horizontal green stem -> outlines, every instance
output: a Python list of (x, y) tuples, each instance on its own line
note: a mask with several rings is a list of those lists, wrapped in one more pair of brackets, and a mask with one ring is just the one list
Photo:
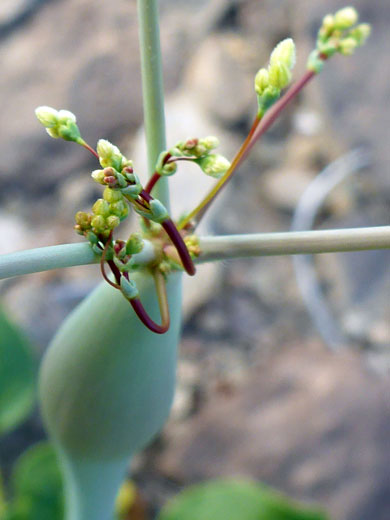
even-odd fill
[(300, 254), (314, 254), (334, 252), (343, 252), (390, 248), (390, 226), (359, 228), (328, 230), (295, 232), (270, 233), (208, 237), (200, 237), (200, 246), (202, 253), (197, 261), (204, 262), (243, 257), (289, 255)]
[[(202, 253), (196, 261), (201, 263), (223, 259), (258, 256), (268, 256), (302, 254), (312, 254), (380, 249), (390, 249), (390, 226), (297, 232), (267, 233), (255, 234), (200, 237), (199, 242)], [(49, 270), (80, 265), (98, 263), (100, 257), (94, 254), (86, 242), (76, 244), (66, 244), (23, 251), (0, 256), (0, 279)], [(144, 241), (144, 250), (137, 255), (137, 264), (149, 264), (154, 258), (154, 252), (152, 244), (148, 241)]]

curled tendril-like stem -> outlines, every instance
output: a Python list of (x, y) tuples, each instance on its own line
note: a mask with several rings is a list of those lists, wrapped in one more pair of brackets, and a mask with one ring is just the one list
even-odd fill
[[(155, 268), (153, 272), (158, 300), (161, 319), (161, 325), (155, 322), (148, 314), (139, 297), (133, 298), (128, 300), (138, 317), (147, 328), (153, 332), (159, 334), (165, 333), (169, 329), (170, 323), (169, 305), (168, 304), (165, 279), (159, 268)], [(124, 276), (128, 275), (126, 272)]]

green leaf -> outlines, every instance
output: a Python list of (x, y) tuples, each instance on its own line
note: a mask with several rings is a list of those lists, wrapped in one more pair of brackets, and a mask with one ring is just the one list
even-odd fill
[(30, 345), (28, 341), (15, 325), (11, 323), (0, 308), (0, 434), (4, 434), (16, 427), (27, 418), (31, 411), (35, 400), (35, 367)]
[(7, 520), (63, 520), (64, 509), (63, 502), (63, 486), (61, 473), (57, 457), (53, 448), (49, 443), (40, 443), (27, 450), (18, 460), (14, 468), (12, 476), (12, 485), (14, 492), (14, 500), (11, 506), (10, 511), (6, 517)]
[(326, 516), (322, 512), (307, 508), (264, 486), (256, 483), (242, 480), (219, 480), (192, 486), (181, 493), (170, 501), (160, 513), (157, 520), (298, 520), (326, 520)]

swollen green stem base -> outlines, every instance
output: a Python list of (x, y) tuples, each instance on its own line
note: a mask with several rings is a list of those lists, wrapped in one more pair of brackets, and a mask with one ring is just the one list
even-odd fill
[[(169, 277), (167, 285), (168, 300), (171, 313), (171, 327), (162, 337), (154, 334), (139, 321), (120, 292), (103, 283), (75, 309), (56, 334), (43, 361), (40, 373), (40, 402), (45, 423), (63, 463), (66, 493), (67, 520), (106, 520), (110, 518), (116, 493), (130, 457), (144, 446), (160, 429), (168, 416), (174, 393), (176, 365), (176, 354), (180, 328), (181, 290), (181, 274), (175, 273)], [(147, 272), (139, 272), (133, 276), (148, 311), (155, 319), (160, 315), (153, 277)]]

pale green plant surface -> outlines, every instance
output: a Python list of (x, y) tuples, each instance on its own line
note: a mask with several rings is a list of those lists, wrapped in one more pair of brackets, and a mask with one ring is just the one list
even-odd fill
[[(131, 458), (160, 430), (169, 413), (174, 393), (177, 352), (181, 322), (181, 295), (182, 265), (171, 245), (171, 262), (164, 272), (171, 325), (164, 334), (158, 335), (147, 329), (132, 311), (128, 303), (135, 298), (125, 265), (121, 258), (113, 256), (121, 270), (115, 284), (118, 291), (104, 282), (72, 312), (52, 341), (43, 361), (40, 373), (40, 401), (44, 420), (60, 460), (64, 475), (66, 520), (106, 520), (112, 516), (115, 498)], [(231, 163), (218, 154), (211, 153), (218, 141), (210, 137), (196, 142), (182, 141), (166, 151), (162, 74), (159, 40), (157, 0), (138, 0), (143, 81), (145, 126), (148, 151), (149, 174), (158, 182), (151, 190), (156, 199), (144, 207), (139, 207), (129, 189), (139, 190), (138, 180), (130, 171), (127, 180), (123, 169), (133, 167), (115, 146), (104, 140), (99, 140), (97, 154), (103, 169), (94, 172), (93, 177), (98, 183), (114, 182), (113, 190), (121, 188), (141, 215), (154, 223), (164, 223), (169, 215), (170, 204), (167, 177), (176, 172), (176, 160), (193, 160), (207, 174), (220, 179), (208, 196), (178, 224), (179, 231), (195, 224), (256, 142), (288, 103), (322, 68), (326, 60), (336, 53), (350, 54), (363, 43), (369, 32), (366, 24), (356, 25), (355, 11), (347, 8), (324, 20), (318, 36), (317, 47), (310, 57), (306, 74), (281, 98), (281, 90), (291, 82), (291, 70), (295, 61), (295, 50), (291, 39), (285, 40), (275, 48), (267, 69), (260, 69), (255, 82), (259, 110), (248, 138)], [(194, 260), (198, 262), (248, 256), (390, 248), (390, 226), (353, 230), (212, 237), (183, 237), (188, 250), (199, 248)], [(6, 255), (0, 259), (0, 278), (55, 268), (99, 262), (104, 266), (104, 256), (111, 245), (112, 233), (122, 216), (111, 213), (106, 199), (98, 199), (90, 216), (78, 213), (76, 227), (95, 246), (100, 232), (109, 246), (92, 249), (89, 244), (72, 244)], [(138, 266), (131, 278), (151, 319), (158, 321), (161, 308), (152, 274), (163, 265), (157, 243), (161, 237), (150, 232), (142, 238), (142, 249), (130, 257)], [(67, 111), (41, 107), (37, 115), (52, 137), (73, 141), (91, 150), (81, 137), (74, 116)], [(188, 510), (210, 506), (188, 493), (189, 505), (169, 506), (161, 515), (161, 520), (195, 518)], [(248, 519), (254, 517), (267, 500), (256, 490), (244, 488), (237, 503), (251, 495), (256, 505), (248, 507)], [(321, 513), (293, 514), (286, 503), (284, 518), (322, 518)], [(216, 509), (222, 519), (220, 486), (215, 494), (208, 487), (205, 492), (217, 497)], [(283, 518), (281, 514), (256, 517), (266, 519)], [(114, 169), (113, 175), (108, 175), (107, 168)], [(236, 491), (229, 488), (231, 498)]]

